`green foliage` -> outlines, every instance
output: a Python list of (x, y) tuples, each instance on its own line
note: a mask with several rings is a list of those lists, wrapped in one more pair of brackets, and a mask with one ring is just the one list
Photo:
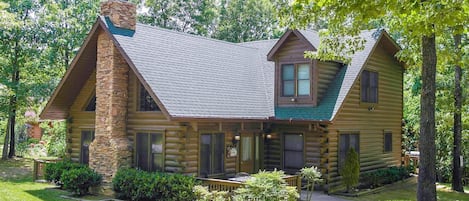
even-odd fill
[(62, 180), (64, 189), (71, 191), (75, 194), (79, 195), (83, 195), (87, 194), (90, 187), (98, 186), (101, 182), (102, 178), (102, 176), (97, 173), (93, 170), (86, 166), (82, 166), (82, 167), (69, 170), (62, 173), (61, 180)]
[(220, 17), (220, 22), (214, 36), (215, 38), (232, 42), (245, 42), (279, 37), (282, 32), (278, 27), (278, 22), (275, 16), (275, 10), (271, 1), (267, 0), (231, 0), (222, 5), (222, 14)]
[(404, 166), (399, 167), (393, 166), (391, 167), (377, 170), (369, 172), (363, 173), (361, 177), (361, 181), (362, 185), (363, 186), (368, 188), (369, 187), (373, 188), (381, 186), (385, 184), (389, 184), (398, 181), (405, 179), (409, 177), (410, 177), (410, 171), (411, 167), (402, 167)]
[(40, 124), (40, 126), (43, 132), (42, 140), (46, 142), (47, 155), (49, 156), (53, 156), (63, 158), (65, 157), (66, 146), (66, 124), (63, 120), (59, 122), (55, 121), (56, 122), (44, 122)]
[(83, 165), (82, 165), (65, 160), (66, 161), (59, 161), (55, 163), (50, 163), (46, 164), (44, 172), (45, 179), (48, 181), (53, 182), (59, 185), (63, 185), (62, 177), (63, 173), (69, 171), (73, 169), (78, 169), (83, 167)]
[(271, 172), (261, 171), (258, 173), (251, 176), (253, 177), (246, 181), (243, 187), (239, 188), (235, 190), (235, 194), (233, 198), (234, 201), (248, 201), (265, 200), (288, 201), (295, 201), (300, 197), (295, 187), (288, 186), (283, 178), (285, 175), (283, 171), (275, 171)]
[(301, 169), (300, 172), (301, 175), (303, 179), (305, 179), (307, 182), (306, 187), (307, 191), (308, 191), (306, 200), (311, 200), (312, 194), (314, 190), (314, 186), (315, 184), (323, 181), (321, 178), (322, 175), (318, 168), (314, 166), (313, 166), (309, 168), (306, 167)]
[(356, 151), (352, 148), (349, 148), (351, 149), (347, 152), (344, 164), (340, 172), (342, 179), (343, 183), (345, 184), (347, 188), (347, 192), (349, 192), (351, 188), (352, 188), (357, 185), (359, 181), (360, 171), (360, 167), (358, 155)]
[(198, 183), (195, 178), (178, 174), (172, 174), (156, 172), (146, 172), (141, 170), (131, 169), (119, 169), (112, 181), (114, 191), (115, 191), (118, 198), (124, 199), (128, 199), (136, 201), (145, 200), (172, 200), (176, 201), (181, 200), (196, 200), (195, 194), (192, 189)]
[(212, 34), (215, 27), (215, 22), (218, 16), (217, 2), (214, 0), (188, 0), (184, 1), (170, 0), (145, 0), (147, 1), (134, 0), (133, 2), (138, 4), (140, 8), (144, 7), (148, 9), (148, 12), (142, 13), (138, 15), (138, 21), (143, 23), (188, 33), (206, 36), (210, 36)]
[(199, 185), (195, 185), (193, 189), (194, 192), (196, 197), (197, 197), (196, 201), (231, 201), (231, 196), (230, 198), (229, 192), (225, 191), (209, 191), (207, 187)]

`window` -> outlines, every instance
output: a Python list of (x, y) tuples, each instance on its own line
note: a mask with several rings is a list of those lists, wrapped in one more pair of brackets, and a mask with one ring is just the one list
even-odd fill
[(153, 99), (150, 95), (148, 91), (146, 90), (142, 84), (140, 84), (139, 97), (138, 111), (160, 111), (159, 107), (158, 107)]
[(81, 146), (80, 159), (80, 163), (84, 164), (88, 164), (89, 162), (89, 147), (91, 143), (94, 139), (94, 134), (95, 134), (94, 130), (89, 130), (87, 131), (82, 131), (81, 134), (81, 143), (80, 148)]
[(365, 70), (362, 72), (361, 79), (361, 100), (362, 102), (373, 103), (377, 103), (378, 101), (378, 73)]
[(339, 145), (339, 152), (338, 161), (339, 171), (345, 161), (346, 155), (348, 151), (352, 148), (359, 154), (360, 151), (359, 146), (359, 135), (357, 134), (340, 134)]
[(159, 133), (137, 133), (136, 136), (136, 163), (137, 167), (143, 170), (148, 171), (152, 171), (163, 170), (164, 159), (163, 152), (163, 134)]
[(281, 69), (282, 73), (281, 77), (282, 81), (282, 96), (290, 97), (299, 96), (310, 96), (311, 91), (310, 64), (284, 64)]
[(95, 111), (96, 109), (96, 95), (93, 95), (93, 96), (89, 101), (85, 109), (85, 111)]
[(392, 133), (390, 132), (385, 132), (384, 135), (384, 152), (391, 152), (392, 150)]
[(201, 134), (200, 145), (200, 176), (205, 177), (215, 174), (219, 174), (224, 172), (224, 133), (217, 133), (215, 134)]
[(284, 169), (291, 169), (296, 170), (300, 169), (304, 167), (304, 148), (303, 135), (301, 134), (285, 134), (284, 137), (284, 148), (283, 152), (284, 160)]

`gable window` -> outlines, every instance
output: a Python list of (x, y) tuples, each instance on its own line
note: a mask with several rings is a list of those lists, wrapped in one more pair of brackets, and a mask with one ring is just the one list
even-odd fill
[(219, 133), (211, 134), (206, 133), (202, 134), (201, 133), (200, 142), (200, 176), (205, 177), (216, 174), (220, 174), (224, 172), (224, 133)]
[(81, 141), (80, 145), (81, 149), (80, 154), (80, 163), (84, 164), (88, 164), (89, 162), (89, 147), (91, 143), (94, 139), (94, 134), (95, 134), (94, 130), (88, 130), (86, 131), (82, 131), (81, 134)]
[(159, 133), (149, 133), (144, 132), (136, 134), (136, 144), (135, 149), (136, 157), (136, 166), (140, 169), (147, 171), (152, 171), (163, 170), (164, 157), (163, 154), (163, 134)]
[(281, 68), (282, 90), (282, 96), (288, 97), (303, 96), (310, 96), (311, 92), (311, 72), (310, 74), (311, 69), (309, 64), (283, 64)]
[(284, 135), (284, 145), (283, 154), (284, 158), (283, 163), (284, 169), (289, 170), (298, 170), (304, 167), (304, 142), (303, 135), (301, 134), (293, 134), (289, 133)]
[(96, 95), (93, 95), (93, 96), (89, 101), (85, 109), (85, 111), (95, 111), (96, 109)]
[(392, 133), (390, 132), (385, 132), (384, 135), (384, 152), (391, 152), (392, 150)]
[(338, 161), (339, 171), (343, 165), (345, 161), (346, 156), (348, 151), (352, 148), (359, 154), (360, 153), (359, 142), (359, 135), (357, 134), (340, 134), (339, 143), (339, 150)]
[(361, 75), (361, 100), (362, 102), (373, 103), (377, 103), (378, 101), (378, 74), (379, 73), (370, 71), (364, 70), (363, 71)]
[(160, 111), (159, 107), (157, 105), (149, 93), (142, 84), (140, 84), (139, 91), (138, 110), (139, 111)]

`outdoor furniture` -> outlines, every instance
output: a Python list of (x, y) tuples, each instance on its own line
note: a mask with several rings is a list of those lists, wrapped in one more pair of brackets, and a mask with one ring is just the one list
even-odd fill
[(34, 159), (33, 176), (33, 181), (36, 181), (41, 178), (41, 179), (45, 179), (44, 177), (44, 173), (45, 165), (49, 163), (57, 163), (55, 162), (62, 160), (59, 158), (56, 158), (52, 159)]

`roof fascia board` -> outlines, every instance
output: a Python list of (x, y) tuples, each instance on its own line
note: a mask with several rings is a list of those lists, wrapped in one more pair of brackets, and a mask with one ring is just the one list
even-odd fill
[(78, 61), (91, 40), (96, 33), (96, 31), (100, 25), (99, 21), (101, 21), (99, 17), (98, 17), (92, 28), (89, 32), (86, 38), (80, 47), (80, 48), (77, 54), (72, 61), (68, 69), (58, 85), (55, 89), (51, 97), (39, 116), (41, 120), (45, 114), (45, 113), (50, 107), (56, 98), (62, 87), (74, 69)]
[(123, 57), (131, 69), (132, 69), (136, 76), (138, 80), (142, 83), (145, 88), (149, 93), (152, 98), (153, 98), (160, 109), (162, 113), (163, 113), (167, 120), (171, 120), (172, 118), (168, 111), (167, 110), (151, 88), (137, 69), (136, 67), (127, 54), (123, 49), (119, 42), (117, 40), (107, 27), (105, 23), (102, 19), (103, 18), (98, 18), (99, 23), (102, 27), (105, 32), (110, 37), (114, 44), (117, 48), (119, 52)]

